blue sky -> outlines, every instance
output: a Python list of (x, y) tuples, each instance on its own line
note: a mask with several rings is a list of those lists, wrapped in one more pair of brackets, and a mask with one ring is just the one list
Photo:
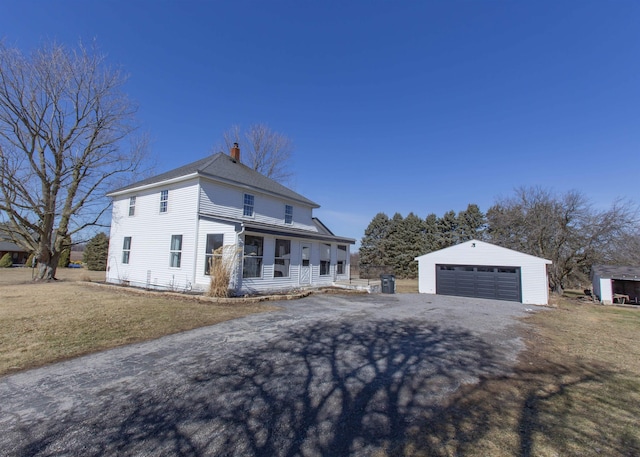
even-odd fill
[(228, 127), (261, 122), (290, 137), (295, 142), (292, 188), (321, 205), (315, 214), (337, 234), (359, 239), (376, 212), (427, 215), (462, 210), (474, 202), (485, 212), (499, 196), (509, 196), (515, 187), (537, 185), (560, 192), (579, 189), (598, 207), (607, 207), (618, 197), (638, 202), (640, 169), (640, 7), (639, 1), (251, 1), (66, 1), (1, 0), (0, 7), (0, 36), (27, 51), (49, 39), (71, 45), (95, 39), (111, 64), (120, 65), (131, 75), (125, 91), (139, 104), (138, 119), (152, 139), (151, 150), (159, 173), (208, 155)]

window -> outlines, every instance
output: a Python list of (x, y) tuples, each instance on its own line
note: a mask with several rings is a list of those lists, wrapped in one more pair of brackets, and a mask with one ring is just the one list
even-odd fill
[(320, 244), (320, 275), (325, 276), (330, 274), (330, 255), (331, 245), (327, 244)]
[(258, 278), (262, 277), (263, 237), (252, 236), (250, 235), (245, 235), (243, 263), (243, 278)]
[(205, 261), (205, 275), (209, 275), (211, 266), (216, 262), (221, 262), (223, 253), (222, 251), (223, 245), (223, 234), (207, 234), (206, 242)]
[(162, 190), (160, 196), (160, 213), (166, 213), (168, 209), (168, 190)]
[(285, 224), (292, 224), (293, 222), (293, 206), (289, 205), (285, 205)]
[(129, 210), (128, 215), (130, 216), (134, 216), (135, 212), (136, 197), (135, 196), (131, 196), (129, 202)]
[(249, 194), (244, 194), (244, 199), (243, 216), (249, 217), (253, 217), (254, 215), (254, 196)]
[(170, 256), (170, 267), (176, 268), (180, 268), (181, 261), (182, 239), (182, 235), (172, 235), (171, 239)]
[(274, 277), (289, 277), (289, 271), (291, 255), (291, 244), (290, 240), (284, 240), (276, 239), (275, 248), (274, 275)]
[(129, 264), (130, 257), (131, 243), (131, 237), (124, 237), (123, 246), (122, 259), (122, 263), (125, 264)]
[(336, 273), (340, 275), (345, 274), (347, 257), (347, 245), (337, 245), (337, 271)]

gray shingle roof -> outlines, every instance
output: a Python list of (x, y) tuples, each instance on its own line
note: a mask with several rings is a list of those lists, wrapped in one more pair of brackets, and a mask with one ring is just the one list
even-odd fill
[(194, 174), (211, 179), (254, 189), (260, 191), (277, 195), (286, 199), (293, 200), (314, 207), (320, 206), (316, 203), (239, 162), (235, 161), (224, 153), (220, 152), (183, 166), (112, 191), (107, 195), (113, 195), (146, 186)]
[(602, 278), (625, 280), (640, 281), (640, 266), (624, 266), (602, 265), (594, 265), (592, 268), (592, 277), (596, 275)]

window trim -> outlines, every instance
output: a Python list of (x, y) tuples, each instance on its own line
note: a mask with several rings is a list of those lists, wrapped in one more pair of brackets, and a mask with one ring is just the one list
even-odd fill
[[(255, 215), (255, 196), (251, 194), (245, 193), (243, 195), (243, 217), (253, 218)], [(250, 209), (250, 214), (247, 214), (247, 209)], [(249, 199), (250, 203), (248, 201)]]
[(160, 214), (164, 214), (168, 212), (168, 203), (169, 191), (167, 190), (162, 190), (160, 193)]
[[(281, 239), (275, 238), (274, 259), (274, 278), (291, 278), (291, 240), (287, 239)], [(278, 248), (279, 242), (283, 245), (288, 246), (288, 252), (284, 253), (289, 257), (279, 256), (278, 253)], [(276, 276), (276, 265), (281, 265), (286, 266), (286, 275), (280, 276)], [(284, 263), (277, 263), (282, 262)]]
[[(320, 264), (319, 275), (323, 277), (331, 275), (331, 244), (325, 243), (320, 243)], [(323, 258), (323, 246), (324, 248), (328, 247), (329, 251), (329, 256), (328, 260)], [(326, 270), (323, 274), (323, 266), (326, 266)], [(327, 265), (322, 265), (325, 264)]]
[(123, 238), (122, 259), (122, 264), (130, 264), (130, 260), (131, 244), (132, 237), (130, 236), (126, 236)]
[[(217, 258), (222, 259), (223, 255), (223, 251), (219, 254), (215, 254), (216, 250), (224, 247), (224, 233), (207, 233), (205, 240), (205, 263), (204, 276), (210, 276), (210, 259)], [(219, 236), (221, 237), (221, 242), (219, 247), (215, 248), (216, 244), (214, 240), (213, 247), (213, 252), (210, 252), (209, 247), (209, 238), (210, 236), (214, 237)]]
[(135, 215), (136, 197), (137, 196), (131, 196), (129, 199), (129, 203), (128, 216), (131, 217)]
[(287, 225), (292, 225), (293, 223), (293, 206), (291, 205), (285, 204), (285, 210), (284, 223)]
[[(342, 275), (346, 274), (347, 259), (348, 257), (347, 253), (348, 249), (347, 250), (347, 245), (342, 245), (338, 244), (336, 252), (337, 253), (336, 258), (336, 275)], [(344, 252), (345, 259), (341, 260), (340, 258), (340, 252)]]
[[(171, 235), (170, 254), (170, 263), (169, 267), (172, 268), (177, 268), (177, 269), (181, 268), (181, 258), (183, 241), (183, 237), (182, 233), (177, 235)], [(179, 240), (178, 249), (174, 249), (174, 239)], [(177, 259), (177, 265), (174, 265), (174, 259)]]
[[(265, 238), (261, 236), (253, 235), (245, 235), (243, 250), (243, 256), (242, 275), (243, 279), (262, 279), (264, 276), (264, 242)], [(258, 276), (247, 276), (245, 266), (247, 258), (256, 259), (258, 260), (259, 267), (258, 268)], [(257, 253), (251, 255), (247, 255), (247, 246), (255, 246), (252, 244), (247, 244), (247, 238), (257, 239), (261, 240), (258, 249)]]

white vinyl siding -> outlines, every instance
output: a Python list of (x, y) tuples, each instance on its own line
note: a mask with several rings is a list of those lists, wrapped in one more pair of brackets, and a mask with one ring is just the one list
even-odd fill
[[(299, 205), (293, 202), (288, 202), (273, 196), (254, 192), (254, 209), (252, 221), (273, 225), (316, 232), (317, 228), (312, 219), (312, 207)], [(243, 205), (245, 192), (230, 186), (201, 179), (201, 184), (199, 209), (201, 214), (234, 219), (244, 219)], [(293, 207), (293, 219), (291, 224), (285, 224), (283, 216), (283, 207), (286, 203)]]
[[(106, 281), (112, 283), (127, 283), (138, 287), (183, 290), (193, 287), (193, 273), (196, 251), (197, 200), (198, 190), (195, 179), (166, 187), (172, 200), (179, 201), (181, 205), (172, 205), (168, 213), (159, 214), (159, 189), (155, 188), (144, 191), (136, 190), (136, 202), (135, 217), (128, 217), (130, 195), (125, 195), (114, 199), (112, 209), (112, 220), (110, 234), (110, 243)], [(171, 237), (175, 234), (182, 234), (181, 269), (170, 268), (169, 250)], [(132, 237), (132, 249), (128, 264), (122, 264), (122, 249), (125, 235)]]

